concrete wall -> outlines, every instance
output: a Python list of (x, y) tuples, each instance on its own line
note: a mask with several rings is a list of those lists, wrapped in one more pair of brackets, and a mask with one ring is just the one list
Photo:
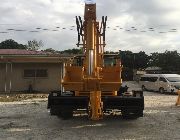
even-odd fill
[(3, 64), (0, 63), (0, 91), (4, 91), (5, 89), (5, 66), (7, 65)]
[[(7, 64), (4, 64), (0, 63), (0, 91), (3, 92), (5, 91), (5, 85), (6, 87), (6, 92), (13, 91), (23, 91), (28, 90), (30, 83), (32, 86), (33, 90), (45, 92), (48, 92), (52, 90), (60, 90), (60, 85), (59, 83), (61, 75), (62, 64), (54, 63), (12, 63), (12, 65), (11, 67), (11, 63)], [(47, 69), (48, 75), (48, 77), (46, 78), (24, 78), (24, 69)], [(7, 75), (6, 72), (6, 66), (7, 68)]]

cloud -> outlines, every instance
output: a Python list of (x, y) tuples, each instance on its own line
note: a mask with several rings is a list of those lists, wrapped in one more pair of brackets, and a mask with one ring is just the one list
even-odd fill
[[(149, 53), (157, 51), (161, 52), (167, 50), (176, 50), (180, 51), (179, 44), (180, 46), (180, 21), (179, 17), (180, 13), (180, 1), (176, 0), (169, 1), (167, 0), (151, 0), (147, 1), (143, 0), (114, 0), (108, 1), (100, 0), (96, 0), (97, 8), (97, 17), (100, 21), (102, 15), (108, 16), (108, 24), (106, 40), (107, 40), (107, 45), (106, 50), (130, 50), (135, 52), (142, 51)], [(19, 0), (1, 0), (0, 11), (0, 32), (7, 31), (7, 34), (0, 34), (0, 41), (11, 38), (21, 43), (27, 43), (27, 41), (32, 39), (43, 40), (45, 48), (53, 48), (59, 50), (73, 48), (77, 42), (77, 38), (76, 27), (71, 27), (75, 25), (75, 16), (79, 15), (83, 17), (84, 11), (84, 4), (83, 0), (33, 0), (29, 1)], [(8, 31), (9, 28), (25, 30), (20, 32), (16, 31)], [(40, 32), (30, 32), (35, 30)], [(176, 29), (175, 31), (171, 29)]]

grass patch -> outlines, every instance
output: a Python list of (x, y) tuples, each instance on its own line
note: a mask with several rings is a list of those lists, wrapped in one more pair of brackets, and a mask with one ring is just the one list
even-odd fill
[(7, 94), (1, 94), (0, 92), (0, 102), (9, 102), (20, 101), (29, 99), (38, 98), (47, 98), (48, 96), (48, 94), (37, 94), (39, 93), (35, 94), (27, 94), (19, 93), (13, 94), (15, 93), (11, 94), (13, 93)]

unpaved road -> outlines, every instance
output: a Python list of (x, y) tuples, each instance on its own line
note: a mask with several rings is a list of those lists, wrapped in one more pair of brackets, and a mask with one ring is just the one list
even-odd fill
[[(69, 120), (62, 120), (54, 116), (50, 116), (48, 110), (46, 109), (47, 103), (47, 99), (31, 99), (23, 101), (13, 102), (0, 102), (0, 140), (50, 140), (48, 139), (55, 140), (94, 140), (94, 139), (101, 140), (101, 139), (106, 140), (115, 139), (120, 140), (180, 140), (180, 107), (174, 106), (177, 96), (175, 95), (162, 94), (151, 92), (145, 92), (145, 104), (144, 117), (133, 120), (125, 120), (120, 116), (105, 116), (103, 120), (97, 121), (91, 121), (87, 119), (87, 116), (82, 116), (76, 115), (73, 119)], [(139, 87), (133, 82), (127, 84), (131, 89)]]

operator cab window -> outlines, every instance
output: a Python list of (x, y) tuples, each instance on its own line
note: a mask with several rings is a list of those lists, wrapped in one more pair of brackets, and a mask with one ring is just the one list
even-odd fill
[(117, 62), (119, 58), (117, 55), (105, 55), (104, 58), (104, 66), (116, 66)]
[(83, 66), (84, 56), (76, 56), (75, 58), (74, 56), (73, 62), (73, 66)]
[(112, 66), (116, 65), (115, 59), (113, 58), (104, 58), (104, 65), (107, 66)]

